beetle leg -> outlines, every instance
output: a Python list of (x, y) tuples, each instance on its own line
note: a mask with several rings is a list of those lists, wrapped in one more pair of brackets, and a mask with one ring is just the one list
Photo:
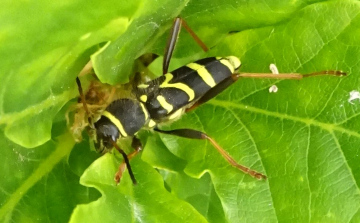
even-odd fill
[[(123, 174), (126, 169), (126, 167), (128, 167), (130, 176), (133, 182), (133, 184), (135, 184), (137, 183), (134, 176), (130, 166), (129, 160), (130, 160), (139, 153), (142, 149), (142, 145), (139, 139), (134, 136), (132, 141), (132, 145), (131, 146), (136, 150), (130, 153), (131, 154), (126, 155), (124, 151), (119, 148), (122, 152), (118, 151), (124, 156), (124, 161), (120, 164), (118, 170), (115, 175), (114, 180), (115, 180), (118, 185), (120, 181)], [(123, 155), (124, 153), (125, 155), (125, 156)], [(119, 147), (114, 147), (117, 148)]]
[(247, 174), (248, 174), (253, 177), (260, 180), (266, 180), (267, 177), (264, 175), (245, 166), (238, 164), (221, 146), (212, 138), (205, 133), (196, 130), (190, 129), (179, 129), (167, 131), (162, 130), (155, 128), (154, 130), (161, 133), (179, 136), (182, 137), (193, 139), (197, 139), (208, 140), (217, 150), (231, 165)]
[(193, 110), (202, 104), (206, 103), (208, 101), (216, 96), (226, 89), (240, 78), (256, 78), (279, 79), (295, 79), (300, 80), (300, 79), (309, 77), (326, 75), (341, 76), (345, 76), (346, 74), (345, 72), (336, 70), (332, 70), (328, 71), (324, 71), (316, 72), (308, 74), (292, 73), (282, 73), (278, 74), (266, 73), (236, 73), (225, 79), (207, 92), (197, 101), (190, 107), (186, 109), (186, 113)]
[(170, 32), (164, 54), (163, 63), (163, 74), (166, 74), (168, 71), (168, 69), (173, 52), (182, 26), (183, 26), (196, 42), (205, 52), (209, 50), (208, 48), (195, 33), (187, 24), (184, 20), (178, 17), (177, 16), (174, 21)]

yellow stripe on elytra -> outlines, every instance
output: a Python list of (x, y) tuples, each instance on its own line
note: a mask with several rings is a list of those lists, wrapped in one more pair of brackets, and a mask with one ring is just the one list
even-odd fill
[(227, 67), (228, 67), (228, 69), (232, 72), (230, 73), (234, 73), (234, 69), (233, 65), (229, 62), (230, 61), (224, 58), (222, 58), (219, 60), (220, 62), (221, 63)]
[(162, 95), (158, 95), (160, 96), (157, 96), (157, 99), (161, 106), (166, 110), (167, 110), (167, 113), (170, 113), (173, 109), (173, 105), (169, 104), (166, 100)]
[(188, 95), (189, 99), (188, 101), (190, 102), (191, 101), (195, 98), (195, 93), (190, 87), (183, 83), (168, 83), (172, 80), (173, 76), (171, 73), (167, 73), (166, 75), (165, 73), (165, 80), (160, 86), (160, 88), (171, 88), (171, 87), (179, 89), (183, 91)]
[(195, 70), (202, 79), (208, 86), (213, 87), (216, 85), (215, 81), (212, 76), (208, 71), (205, 66), (195, 63), (191, 63), (186, 66), (194, 70)]
[(123, 137), (127, 137), (128, 136), (119, 119), (118, 119), (113, 115), (109, 112), (108, 111), (104, 111), (102, 115), (106, 117), (117, 127), (120, 132), (120, 133)]
[(146, 121), (149, 117), (147, 109), (146, 109), (144, 104), (142, 103), (140, 103), (140, 105), (144, 114), (145, 118), (145, 123)]

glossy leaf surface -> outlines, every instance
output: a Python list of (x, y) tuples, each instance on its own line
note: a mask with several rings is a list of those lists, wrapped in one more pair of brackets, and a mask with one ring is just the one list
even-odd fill
[[(358, 14), (360, 7), (359, 1), (264, 1), (255, 3), (248, 1), (164, 1), (153, 4), (149, 1), (93, 2), (71, 1), (51, 4), (40, 1), (23, 3), (5, 2), (6, 7), (0, 10), (0, 20), (3, 24), (0, 28), (0, 121), (1, 127), (0, 146), (2, 150), (0, 161), (4, 177), (0, 184), (0, 220), (6, 222), (96, 222), (100, 220), (108, 222), (311, 222), (360, 222), (360, 160), (359, 155), (360, 131), (360, 100), (349, 101), (350, 91), (360, 91), (359, 60), (360, 51), (359, 34), (360, 20)], [(93, 64), (100, 79), (110, 83), (122, 83), (128, 80), (135, 58), (149, 51), (162, 55), (172, 18), (181, 15), (211, 49), (206, 55), (186, 32), (181, 32), (170, 69), (207, 56), (238, 56), (242, 62), (241, 72), (269, 72), (269, 64), (275, 63), (280, 72), (294, 72), (307, 73), (324, 70), (345, 70), (349, 75), (345, 77), (314, 77), (301, 80), (267, 80), (241, 79), (215, 98), (163, 129), (192, 128), (209, 133), (236, 161), (268, 175), (268, 181), (258, 181), (230, 166), (208, 142), (184, 139), (145, 131), (140, 134), (145, 147), (141, 155), (130, 161), (139, 184), (133, 187), (127, 172), (118, 187), (112, 180), (121, 159), (118, 155), (109, 154), (97, 159), (98, 155), (90, 151), (88, 141), (76, 145), (65, 125), (66, 103), (78, 95), (74, 79), (92, 55)], [(161, 64), (157, 61), (150, 66), (152, 70), (161, 69)], [(278, 93), (269, 93), (269, 87), (276, 84)]]

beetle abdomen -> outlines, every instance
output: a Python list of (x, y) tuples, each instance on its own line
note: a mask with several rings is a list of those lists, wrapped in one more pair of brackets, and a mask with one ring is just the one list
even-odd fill
[(161, 77), (154, 80), (138, 86), (136, 90), (138, 99), (143, 102), (144, 102), (151, 118), (155, 120), (160, 120), (165, 119), (178, 110), (196, 101), (212, 88), (225, 79), (232, 75), (236, 69), (240, 66), (240, 61), (235, 57), (228, 57), (224, 58), (218, 57), (210, 57), (195, 62), (179, 68)]

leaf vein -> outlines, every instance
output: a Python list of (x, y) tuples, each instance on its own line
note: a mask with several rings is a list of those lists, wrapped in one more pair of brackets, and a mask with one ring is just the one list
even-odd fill
[[(254, 139), (249, 130), (241, 120), (239, 117), (233, 110), (229, 109), (236, 119), (243, 127), (247, 134), (248, 134), (249, 138), (253, 144), (257, 153), (257, 154), (260, 159), (261, 166), (264, 168), (264, 166), (259, 152), (258, 148)], [(270, 194), (272, 205), (270, 206), (274, 207), (271, 209), (273, 210), (277, 221), (278, 221), (278, 218), (275, 207), (274, 206), (274, 200), (272, 196), (272, 195), (271, 191), (269, 194)], [(270, 191), (271, 189), (271, 188), (268, 181), (266, 182), (267, 184)], [(264, 169), (265, 171), (266, 174), (266, 170)], [(238, 186), (239, 188), (239, 185)]]
[(351, 168), (346, 160), (346, 157), (339, 142), (337, 138), (332, 131), (331, 134), (333, 138), (335, 143), (336, 143), (337, 147), (338, 148), (340, 153), (341, 153), (341, 158), (343, 159), (343, 163), (344, 163), (353, 182), (357, 190), (358, 195), (360, 195), (360, 190), (358, 186), (357, 185), (355, 177), (354, 179), (354, 174), (352, 172)]
[(311, 118), (299, 117), (287, 114), (277, 112), (269, 111), (251, 106), (233, 102), (217, 100), (218, 99), (214, 99), (208, 102), (208, 104), (211, 104), (217, 106), (223, 107), (227, 109), (231, 107), (250, 112), (252, 112), (265, 115), (267, 116), (274, 117), (281, 119), (291, 120), (291, 121), (304, 123), (308, 125), (316, 126), (329, 132), (335, 131), (342, 132), (355, 137), (360, 138), (360, 133), (343, 127), (335, 124), (322, 122), (315, 120)]

